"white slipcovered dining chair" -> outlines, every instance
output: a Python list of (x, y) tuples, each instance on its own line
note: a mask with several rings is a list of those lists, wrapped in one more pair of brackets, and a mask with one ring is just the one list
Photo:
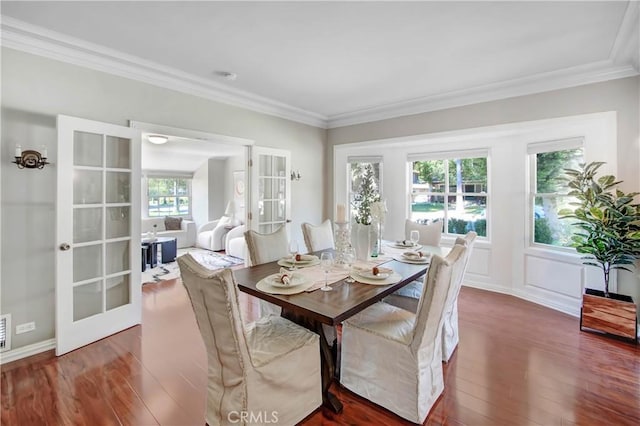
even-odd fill
[(429, 224), (419, 224), (408, 219), (405, 219), (405, 237), (408, 241), (412, 230), (417, 230), (420, 234), (419, 244), (424, 245), (439, 247), (440, 245), (443, 228), (443, 221), (436, 221)]
[[(454, 244), (465, 246), (467, 249), (462, 260), (463, 266), (460, 273), (456, 278), (447, 297), (443, 319), (442, 346), (442, 361), (448, 362), (459, 342), (458, 327), (458, 297), (466, 271), (468, 264), (477, 235), (475, 231), (471, 231), (466, 234), (464, 238), (457, 237)], [(402, 288), (384, 299), (385, 302), (409, 311), (414, 313), (417, 311), (418, 303), (422, 293), (422, 283), (414, 282)]]
[(264, 234), (251, 230), (245, 231), (244, 236), (248, 250), (250, 263), (254, 266), (274, 261), (289, 255), (288, 248), (288, 238), (285, 226), (281, 226), (279, 229), (272, 233)]
[[(254, 266), (278, 260), (289, 255), (288, 246), (288, 239), (285, 226), (281, 226), (278, 230), (269, 234), (262, 234), (252, 230), (245, 231), (244, 236), (249, 256), (250, 265)], [(261, 299), (259, 302), (261, 315), (271, 314), (276, 315), (280, 315), (282, 310), (281, 307)]]
[[(327, 220), (319, 225), (314, 225), (307, 223), (303, 223), (301, 226), (307, 251), (311, 253), (335, 248), (334, 239), (331, 221)], [(337, 337), (338, 333), (336, 328), (325, 324), (323, 324), (323, 328), (324, 336), (329, 344), (333, 345), (337, 343)]]
[(412, 422), (422, 424), (444, 388), (441, 348), (441, 338), (444, 304), (457, 269), (462, 267), (461, 259), (466, 248), (456, 244), (446, 258), (434, 255), (425, 279), (424, 294), (421, 298), (416, 314), (383, 302), (376, 303), (343, 323), (341, 371), (341, 382), (346, 388)]
[(307, 247), (308, 252), (314, 252), (329, 249), (335, 249), (334, 239), (331, 221), (327, 220), (319, 225), (314, 225), (307, 223), (303, 223), (301, 226), (306, 247)]
[(240, 417), (241, 413), (250, 413), (271, 416), (276, 412), (278, 424), (291, 425), (298, 423), (322, 404), (320, 353), (318, 335), (281, 317), (267, 316), (244, 326), (238, 304), (238, 290), (231, 269), (212, 271), (202, 266), (189, 253), (178, 258), (182, 281), (188, 293), (207, 352), (208, 368), (207, 399), (205, 418), (208, 425), (234, 424), (245, 424)]
[(466, 246), (466, 251), (463, 260), (463, 267), (460, 275), (451, 290), (446, 303), (443, 320), (442, 343), (442, 358), (444, 362), (448, 362), (459, 342), (458, 323), (458, 298), (466, 272), (475, 241), (477, 237), (477, 232), (471, 231), (466, 234), (464, 238), (456, 237), (455, 244)]

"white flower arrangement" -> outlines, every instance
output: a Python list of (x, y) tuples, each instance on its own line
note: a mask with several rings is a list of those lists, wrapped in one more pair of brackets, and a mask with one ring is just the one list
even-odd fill
[(371, 217), (373, 221), (380, 223), (384, 223), (386, 216), (387, 210), (385, 201), (376, 201), (371, 203), (370, 210)]

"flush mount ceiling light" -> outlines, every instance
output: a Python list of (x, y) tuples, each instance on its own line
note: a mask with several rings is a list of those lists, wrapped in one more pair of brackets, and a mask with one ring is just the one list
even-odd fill
[(163, 135), (148, 135), (147, 138), (149, 142), (159, 145), (168, 142), (168, 137)]

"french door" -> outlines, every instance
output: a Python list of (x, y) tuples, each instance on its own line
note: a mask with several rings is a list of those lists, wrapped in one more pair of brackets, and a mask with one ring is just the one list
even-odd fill
[(140, 132), (136, 129), (66, 116), (58, 116), (57, 202), (56, 313), (56, 354), (60, 355), (137, 324), (141, 323), (140, 168)]
[(252, 147), (251, 164), (251, 223), (250, 228), (261, 233), (271, 233), (283, 226), (287, 226), (291, 221), (291, 178), (290, 151), (261, 147)]

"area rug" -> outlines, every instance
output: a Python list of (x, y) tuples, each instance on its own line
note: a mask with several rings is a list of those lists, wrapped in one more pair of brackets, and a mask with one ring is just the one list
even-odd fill
[[(210, 270), (215, 270), (242, 264), (245, 260), (234, 257), (198, 248), (187, 248), (185, 249), (178, 249), (177, 255), (178, 257), (187, 253), (193, 256), (197, 261)], [(176, 261), (164, 264), (161, 264), (154, 268), (148, 269), (141, 274), (142, 282), (144, 284), (179, 278), (180, 272)]]

